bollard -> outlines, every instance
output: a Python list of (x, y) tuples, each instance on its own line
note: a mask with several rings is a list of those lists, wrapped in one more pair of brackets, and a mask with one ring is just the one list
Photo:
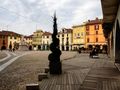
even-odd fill
[(48, 73), (49, 72), (49, 68), (45, 68), (45, 73)]
[(35, 84), (33, 83), (31, 84), (26, 84), (26, 90), (41, 90), (39, 88), (39, 84)]
[(38, 80), (41, 81), (43, 80), (41, 79), (45, 79), (48, 78), (47, 73), (41, 73), (39, 74), (38, 75)]

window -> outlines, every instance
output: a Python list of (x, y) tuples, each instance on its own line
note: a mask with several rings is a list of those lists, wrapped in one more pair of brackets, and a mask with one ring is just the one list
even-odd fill
[(46, 37), (49, 38), (49, 36)]
[(5, 36), (3, 36), (3, 39), (5, 39)]
[(5, 40), (3, 40), (3, 45), (5, 45)]
[(89, 30), (89, 26), (87, 24), (86, 29), (88, 32)]
[(87, 38), (87, 42), (89, 42), (89, 38)]
[(96, 42), (98, 42), (98, 38), (96, 38)]
[(62, 31), (64, 34), (64, 29)]
[(79, 32), (78, 34), (78, 38), (80, 36)]
[(47, 42), (47, 46), (49, 44), (48, 40)]
[(99, 30), (99, 25), (96, 25), (94, 26), (95, 30)]
[(86, 32), (86, 35), (89, 35), (89, 32)]
[(10, 36), (10, 39), (12, 39), (12, 36)]
[(67, 36), (68, 38), (68, 33)]
[(13, 38), (16, 39), (16, 36)]
[(76, 38), (76, 32), (74, 35), (74, 38)]
[(69, 41), (69, 38), (67, 36), (66, 41)]
[(83, 36), (83, 32), (81, 32), (81, 36)]
[(62, 37), (64, 37), (64, 34), (62, 34)]
[(98, 31), (96, 31), (96, 35), (98, 35)]
[(62, 38), (62, 45), (64, 45), (64, 38)]

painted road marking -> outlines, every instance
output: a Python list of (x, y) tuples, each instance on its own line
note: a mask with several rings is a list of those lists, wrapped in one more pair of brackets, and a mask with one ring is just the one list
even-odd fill
[(0, 72), (10, 65), (11, 64), (16, 60), (21, 57), (29, 53), (25, 53), (19, 56), (17, 56), (7, 62), (0, 66)]
[(1, 59), (0, 58), (0, 62), (4, 61), (12, 56), (9, 54), (11, 53), (5, 52), (7, 55), (5, 58)]

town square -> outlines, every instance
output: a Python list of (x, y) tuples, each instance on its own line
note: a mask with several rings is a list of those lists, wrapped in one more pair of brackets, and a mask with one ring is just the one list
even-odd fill
[(59, 2), (52, 0), (12, 0), (12, 2), (5, 0), (0, 2), (0, 38), (0, 90), (120, 90), (120, 28), (120, 0), (95, 0), (91, 1), (87, 0), (82, 1), (80, 0), (76, 1), (72, 0), (60, 0)]

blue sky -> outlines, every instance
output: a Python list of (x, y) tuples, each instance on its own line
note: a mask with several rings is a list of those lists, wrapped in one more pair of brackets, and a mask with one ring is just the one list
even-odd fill
[(14, 31), (21, 34), (28, 35), (32, 34), (37, 29), (41, 29), (44, 31), (48, 31), (52, 32), (53, 24), (52, 17), (54, 13), (54, 11), (56, 11), (58, 20), (58, 29), (61, 30), (61, 28), (70, 28), (74, 25), (78, 25), (88, 20), (89, 19), (95, 19), (96, 17), (101, 18), (102, 18), (102, 13), (101, 4), (100, 0), (0, 0), (0, 30), (5, 30)]

